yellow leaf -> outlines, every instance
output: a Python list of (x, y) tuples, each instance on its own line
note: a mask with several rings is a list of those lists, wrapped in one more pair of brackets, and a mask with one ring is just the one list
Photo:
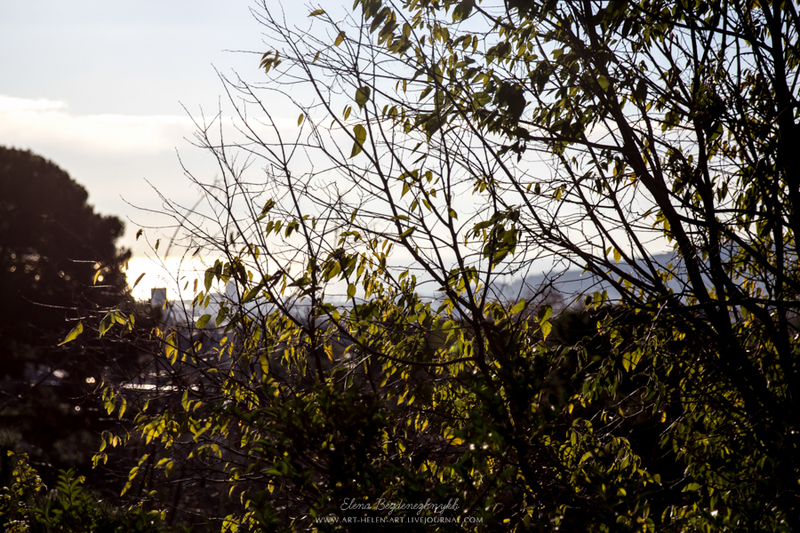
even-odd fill
[(547, 321), (545, 321), (540, 324), (540, 326), (543, 338), (543, 340), (547, 340), (546, 339), (550, 333), (552, 328), (552, 324)]
[(83, 331), (83, 327), (81, 322), (79, 322), (67, 335), (62, 342), (57, 345), (61, 346), (72, 341), (78, 337)]
[(345, 36), (345, 32), (344, 31), (340, 31), (334, 43), (334, 46), (338, 47), (344, 40)]

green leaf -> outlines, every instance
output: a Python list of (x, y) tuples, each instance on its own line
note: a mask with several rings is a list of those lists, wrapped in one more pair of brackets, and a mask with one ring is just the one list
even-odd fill
[[(634, 351), (623, 354), (622, 363), (625, 371), (634, 371), (642, 357), (642, 353), (639, 349)], [(617, 339), (612, 338), (612, 342)], [(621, 342), (621, 339), (618, 340)]]
[(329, 271), (326, 273), (324, 277), (326, 281), (328, 281), (332, 279), (336, 276), (341, 272), (341, 265), (338, 263), (333, 263), (330, 267)]
[(368, 102), (371, 90), (368, 86), (364, 86), (357, 89), (355, 97), (356, 104), (357, 103), (361, 109), (366, 105), (367, 101)]
[(355, 143), (354, 143), (350, 158), (354, 157), (363, 151), (363, 144), (366, 140), (366, 130), (361, 124), (357, 124), (354, 128)]
[(99, 336), (101, 337), (105, 335), (107, 331), (111, 328), (115, 321), (114, 314), (109, 312), (102, 320), (99, 326)]
[(406, 238), (410, 236), (416, 229), (415, 227), (411, 227), (406, 230), (400, 234), (399, 239), (401, 240)]
[(81, 322), (79, 322), (67, 335), (62, 342), (57, 345), (61, 346), (72, 341), (78, 337), (83, 331), (83, 326)]
[(607, 78), (603, 75), (599, 75), (597, 78), (598, 83), (603, 91), (607, 91), (610, 85), (608, 78)]
[(221, 307), (218, 313), (215, 321), (216, 327), (220, 327), (221, 325), (228, 315), (229, 311), (227, 307)]
[(636, 100), (643, 103), (646, 101), (647, 93), (647, 84), (643, 78), (639, 82), (633, 92), (633, 95)]
[(514, 305), (509, 312), (510, 315), (516, 314), (520, 312), (525, 309), (526, 305), (526, 303), (524, 299), (522, 299)]
[(259, 284), (246, 292), (242, 299), (241, 303), (246, 303), (253, 300), (260, 292), (264, 284)]
[(473, 8), (475, 4), (475, 0), (462, 0), (459, 4), (453, 11), (452, 17), (454, 22), (456, 22), (467, 19), (470, 15)]
[(264, 214), (268, 213), (276, 204), (274, 200), (275, 199), (269, 199), (264, 205), (261, 213)]
[(209, 314), (204, 314), (196, 321), (197, 328), (201, 329), (205, 327), (211, 319), (211, 315)]
[(312, 17), (313, 17), (325, 14), (325, 11), (322, 9), (317, 9), (313, 11), (307, 16)]
[(542, 331), (543, 340), (546, 340), (550, 333), (552, 329), (552, 325), (549, 321), (545, 321), (540, 324), (541, 333)]

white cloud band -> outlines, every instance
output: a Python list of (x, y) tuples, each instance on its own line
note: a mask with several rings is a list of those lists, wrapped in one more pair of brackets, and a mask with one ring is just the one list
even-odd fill
[(182, 139), (191, 135), (195, 129), (189, 117), (172, 115), (134, 116), (105, 114), (101, 115), (76, 115), (69, 112), (65, 102), (41, 99), (33, 100), (0, 95), (0, 144), (24, 147), (56, 144), (69, 146), (76, 150), (101, 151), (105, 154), (120, 153), (153, 153), (171, 150), (183, 143)]

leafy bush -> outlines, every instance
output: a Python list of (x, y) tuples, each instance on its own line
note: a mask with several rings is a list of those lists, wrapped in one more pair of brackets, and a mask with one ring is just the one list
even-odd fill
[(157, 533), (162, 530), (163, 513), (144, 510), (140, 504), (127, 508), (121, 508), (98, 500), (85, 491), (83, 484), (85, 479), (72, 470), (61, 470), (55, 489), (48, 491), (36, 470), (29, 464), (27, 456), (9, 451), (3, 463), (3, 479), (8, 485), (0, 488), (0, 528), (9, 533), (78, 533), (121, 533), (125, 532), (148, 533)]

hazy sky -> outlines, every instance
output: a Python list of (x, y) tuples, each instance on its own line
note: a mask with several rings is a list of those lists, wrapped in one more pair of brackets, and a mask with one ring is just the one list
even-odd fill
[[(202, 154), (185, 140), (195, 131), (182, 105), (195, 115), (200, 111), (214, 115), (223, 91), (214, 68), (227, 75), (235, 72), (247, 81), (259, 81), (259, 54), (265, 50), (260, 27), (249, 10), (260, 9), (256, 0), (0, 0), (0, 144), (32, 151), (54, 161), (89, 191), (89, 200), (100, 213), (118, 215), (128, 225), (123, 245), (133, 248), (135, 256), (144, 257), (146, 249), (133, 238), (140, 225), (150, 224), (149, 216), (127, 204), (158, 209), (160, 201), (145, 180), (151, 182), (169, 197), (176, 198), (190, 193), (176, 155), (176, 148), (185, 162), (196, 167), (207, 163)], [(302, 21), (310, 10), (308, 2), (287, 1), (287, 16)], [(265, 0), (270, 9), (282, 9), (279, 1)]]

